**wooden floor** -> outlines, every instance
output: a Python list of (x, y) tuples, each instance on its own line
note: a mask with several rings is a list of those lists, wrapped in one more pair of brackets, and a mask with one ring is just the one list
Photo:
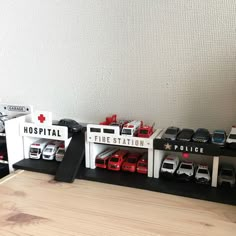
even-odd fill
[(0, 236), (34, 235), (41, 236), (45, 235), (50, 236), (59, 236), (64, 235), (68, 236), (87, 235), (92, 235), (97, 236), (101, 235), (124, 236), (131, 235), (150, 236), (154, 235), (159, 236), (176, 236), (181, 235), (192, 236), (196, 235), (201, 236), (206, 235), (223, 236), (236, 235), (236, 207), (227, 205), (192, 199), (148, 191), (129, 188), (81, 180), (77, 180), (72, 184), (60, 183), (53, 181), (53, 177), (47, 175), (24, 171), (20, 171), (15, 175), (3, 179), (0, 184)]

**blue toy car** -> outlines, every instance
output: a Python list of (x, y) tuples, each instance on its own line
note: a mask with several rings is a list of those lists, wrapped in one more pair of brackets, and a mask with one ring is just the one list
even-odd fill
[(218, 144), (216, 145), (224, 146), (226, 141), (226, 132), (223, 130), (215, 130), (212, 135), (212, 139), (211, 140), (213, 144)]

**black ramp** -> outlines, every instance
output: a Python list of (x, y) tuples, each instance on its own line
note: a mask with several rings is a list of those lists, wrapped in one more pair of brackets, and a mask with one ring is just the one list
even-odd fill
[(85, 137), (84, 132), (79, 132), (81, 133), (77, 133), (73, 134), (72, 139), (67, 149), (63, 159), (60, 165), (57, 170), (55, 177), (55, 180), (58, 181), (65, 182), (69, 182), (69, 183), (73, 182), (77, 174), (79, 168), (85, 156)]

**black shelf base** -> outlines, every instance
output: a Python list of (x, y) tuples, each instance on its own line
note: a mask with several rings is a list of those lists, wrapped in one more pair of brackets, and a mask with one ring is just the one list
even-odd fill
[(0, 178), (2, 178), (9, 174), (9, 169), (8, 164), (0, 163)]
[(18, 162), (13, 165), (13, 168), (17, 169), (21, 169), (35, 172), (42, 173), (46, 174), (55, 175), (58, 168), (60, 164), (60, 162), (54, 161), (50, 161), (41, 159), (37, 160), (29, 159), (24, 159)]
[(224, 187), (216, 188), (206, 185), (197, 184), (193, 182), (180, 182), (175, 180), (171, 180), (160, 178), (159, 179), (153, 178), (149, 178), (144, 175), (136, 173), (116, 172), (97, 168), (93, 170), (82, 167), (76, 178), (82, 179), (110, 184), (113, 184), (123, 186), (130, 187), (147, 190), (181, 196), (210, 201), (232, 205), (236, 205), (236, 188)]

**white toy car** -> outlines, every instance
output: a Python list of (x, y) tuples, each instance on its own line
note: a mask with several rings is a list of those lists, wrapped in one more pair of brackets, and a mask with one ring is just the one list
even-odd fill
[(47, 145), (43, 151), (42, 156), (43, 159), (46, 160), (54, 160), (58, 147), (61, 145), (61, 141), (53, 141), (51, 142)]
[(195, 180), (197, 183), (204, 184), (209, 184), (211, 179), (210, 173), (209, 169), (207, 165), (198, 165), (195, 176)]
[(178, 179), (182, 180), (189, 181), (194, 177), (194, 164), (191, 162), (181, 162), (179, 167), (176, 173), (177, 173)]
[(164, 160), (162, 163), (160, 172), (161, 176), (163, 176), (170, 177), (174, 175), (178, 167), (179, 163), (179, 158), (176, 156), (172, 155), (168, 155)]
[(227, 145), (228, 143), (231, 148), (236, 148), (236, 127), (234, 126), (233, 125), (226, 141)]

